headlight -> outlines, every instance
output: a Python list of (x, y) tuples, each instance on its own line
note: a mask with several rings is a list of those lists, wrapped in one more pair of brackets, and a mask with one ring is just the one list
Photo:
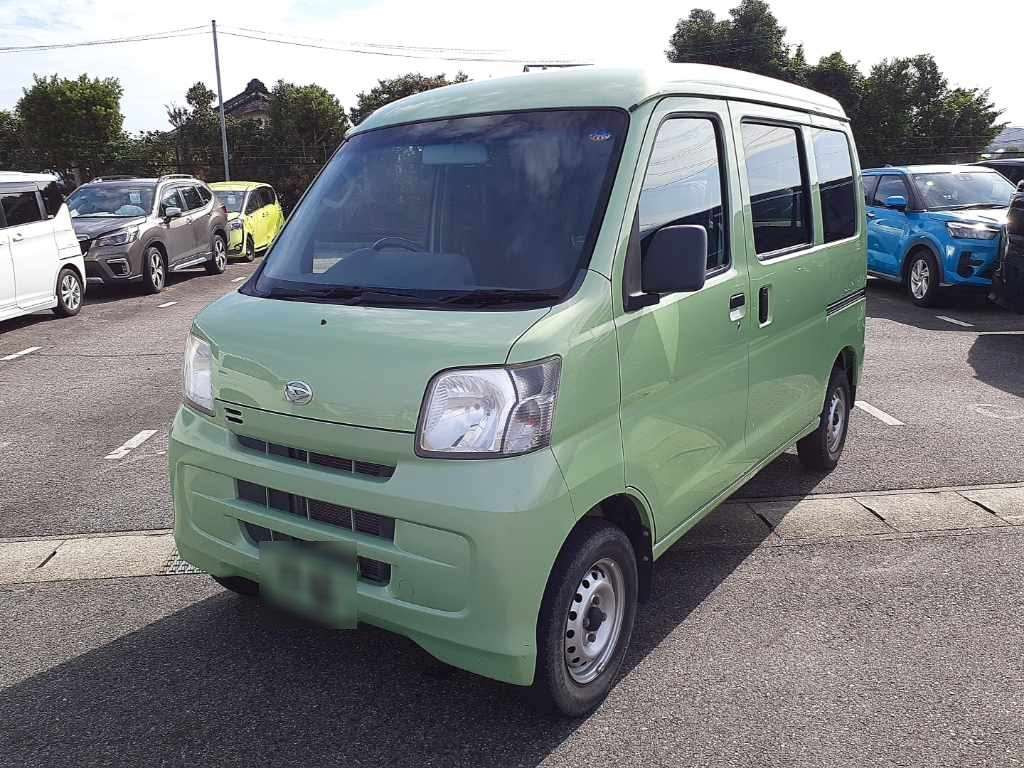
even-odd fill
[(129, 244), (137, 239), (139, 232), (139, 227), (132, 227), (127, 229), (121, 230), (98, 238), (95, 244), (100, 247), (105, 246), (116, 246)]
[(978, 223), (946, 222), (946, 227), (950, 235), (955, 238), (962, 239), (969, 239), (990, 240), (996, 238), (1000, 232), (999, 228), (988, 224)]
[(549, 445), (553, 414), (558, 392), (561, 358), (554, 357), (528, 364), (503, 367), (443, 371), (434, 377), (428, 387), (417, 436), (417, 451), (420, 455), (441, 458), (489, 457), (519, 455)]
[(238, 230), (242, 229), (244, 225), (242, 219), (234, 219), (228, 223), (229, 230)]
[(212, 356), (210, 344), (190, 333), (186, 341), (183, 372), (185, 402), (190, 406), (209, 415), (214, 415), (214, 402), (212, 382)]

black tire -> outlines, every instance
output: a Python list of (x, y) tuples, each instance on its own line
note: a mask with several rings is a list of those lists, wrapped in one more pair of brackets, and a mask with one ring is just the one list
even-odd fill
[(166, 285), (167, 273), (167, 263), (163, 253), (157, 246), (149, 246), (143, 254), (143, 287), (145, 292), (149, 294), (159, 294)]
[(251, 236), (247, 236), (243, 250), (243, 261), (250, 263), (254, 261), (256, 256), (255, 247)]
[(225, 577), (212, 576), (213, 580), (228, 590), (246, 597), (253, 597), (259, 595), (259, 587), (258, 583), (242, 577), (233, 576)]
[(809, 435), (798, 441), (797, 446), (799, 459), (806, 468), (818, 472), (830, 472), (835, 469), (841, 456), (847, 437), (850, 413), (852, 406), (850, 385), (845, 370), (837, 366), (832, 370), (825, 396), (824, 404), (817, 429)]
[[(582, 520), (565, 543), (550, 575), (538, 617), (536, 671), (531, 693), (535, 704), (543, 711), (569, 717), (582, 717), (593, 711), (603, 702), (616, 678), (629, 644), (636, 614), (638, 581), (635, 553), (627, 536), (620, 528), (604, 520), (595, 518)], [(607, 631), (604, 649), (588, 661), (581, 645), (578, 658), (570, 655), (577, 652), (575, 646), (570, 644), (578, 636), (580, 642), (592, 637), (600, 642), (600, 635), (588, 632), (594, 619)], [(592, 601), (604, 593), (606, 609), (609, 603), (607, 588), (611, 586), (615, 607), (621, 598), (622, 613), (612, 609), (601, 617), (600, 603)], [(571, 609), (578, 604), (586, 609), (578, 612)], [(589, 670), (592, 679), (580, 680)], [(570, 672), (572, 662), (578, 665)], [(618, 632), (614, 628), (618, 617)], [(611, 565), (618, 569), (617, 575)]]
[(63, 318), (71, 317), (78, 314), (82, 305), (83, 288), (81, 277), (73, 268), (63, 268), (58, 275), (56, 289), (57, 304), (53, 311), (56, 316)]
[[(931, 307), (936, 305), (940, 298), (940, 286), (941, 274), (936, 259), (930, 250), (924, 249), (918, 249), (909, 255), (905, 283), (908, 294), (915, 305), (922, 307)], [(924, 279), (923, 288), (918, 280)]]
[(215, 233), (211, 241), (211, 258), (206, 262), (205, 267), (208, 274), (213, 275), (221, 274), (225, 271), (227, 264), (227, 248), (225, 239), (221, 234)]

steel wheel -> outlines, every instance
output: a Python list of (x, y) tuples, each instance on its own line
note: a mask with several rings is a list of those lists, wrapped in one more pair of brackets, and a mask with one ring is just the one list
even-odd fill
[(166, 277), (164, 267), (163, 258), (161, 252), (155, 248), (151, 248), (147, 256), (149, 268), (149, 280), (152, 287), (155, 291), (160, 291), (164, 286)]
[(65, 273), (61, 280), (59, 289), (62, 301), (66, 309), (72, 313), (77, 312), (81, 305), (82, 297), (81, 287), (79, 281), (70, 273)]
[(923, 300), (927, 294), (931, 279), (931, 272), (928, 262), (923, 258), (919, 258), (912, 264), (910, 275), (910, 288), (912, 296), (919, 300)]
[(834, 388), (828, 407), (826, 427), (826, 446), (829, 453), (834, 455), (839, 452), (846, 429), (847, 407), (845, 391), (840, 388)]
[(602, 673), (615, 652), (621, 631), (625, 606), (625, 583), (621, 567), (611, 559), (602, 558), (592, 565), (581, 580), (567, 612), (565, 627), (564, 652), (565, 663), (570, 676), (576, 683), (583, 685), (592, 681)]

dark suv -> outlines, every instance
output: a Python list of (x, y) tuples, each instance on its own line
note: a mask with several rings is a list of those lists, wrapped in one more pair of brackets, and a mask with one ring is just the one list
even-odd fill
[(999, 262), (993, 278), (992, 298), (1003, 307), (1024, 314), (1024, 179), (1018, 185), (1016, 193), (1012, 199), (1008, 210)]
[(87, 280), (111, 284), (140, 280), (148, 293), (159, 293), (166, 283), (168, 273), (203, 265), (210, 274), (223, 273), (227, 263), (226, 209), (205, 183), (189, 175), (173, 174), (156, 178), (106, 177), (83, 184), (69, 196), (67, 203), (85, 260)]

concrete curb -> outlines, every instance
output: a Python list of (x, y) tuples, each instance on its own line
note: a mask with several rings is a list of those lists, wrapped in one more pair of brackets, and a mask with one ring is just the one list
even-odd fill
[[(914, 489), (846, 494), (823, 494), (765, 499), (732, 498), (691, 530), (676, 547), (684, 550), (740, 546), (751, 548), (796, 546), (841, 541), (885, 541), (915, 537), (990, 532), (1024, 532), (1024, 482), (934, 489)], [(178, 557), (170, 529), (0, 539), (0, 585), (43, 582), (201, 573)]]

